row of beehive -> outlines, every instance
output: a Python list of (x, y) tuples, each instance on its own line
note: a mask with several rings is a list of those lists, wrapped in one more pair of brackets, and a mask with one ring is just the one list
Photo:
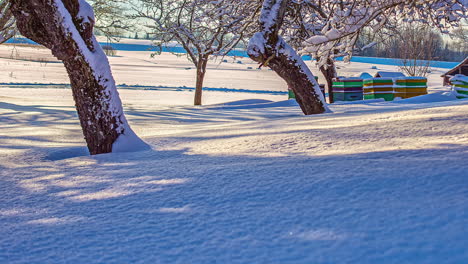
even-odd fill
[(455, 77), (451, 78), (451, 80), (450, 81), (456, 93), (456, 97), (459, 99), (464, 99), (468, 98), (468, 77), (463, 75), (456, 75)]
[(427, 79), (423, 77), (401, 77), (397, 78), (376, 78), (364, 79), (364, 80), (355, 78), (337, 79), (333, 82), (333, 93), (335, 101), (352, 101), (366, 99), (375, 99), (382, 98), (388, 101), (390, 101), (397, 97), (403, 98), (403, 99), (421, 95), (427, 94)]

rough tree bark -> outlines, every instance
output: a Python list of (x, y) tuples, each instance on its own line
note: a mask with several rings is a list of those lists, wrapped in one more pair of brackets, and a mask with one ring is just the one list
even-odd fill
[(297, 101), (305, 115), (318, 114), (325, 112), (327, 110), (325, 101), (318, 84), (309, 69), (301, 58), (292, 47), (287, 44), (278, 34), (283, 23), (283, 19), (290, 0), (266, 0), (264, 1), (260, 20), (261, 32), (256, 33), (249, 43), (248, 52), (250, 58), (261, 64), (269, 67), (285, 80), (289, 87), (294, 91)]
[(109, 65), (107, 58), (93, 35), (94, 16), (91, 8), (85, 0), (11, 0), (11, 10), (16, 20), (18, 30), (26, 37), (49, 48), (58, 59), (63, 61), (70, 79), (73, 95), (83, 132), (90, 154), (96, 154), (120, 151), (131, 151), (148, 146), (133, 133), (126, 120), (123, 111), (122, 106)]
[(207, 56), (201, 56), (200, 54), (197, 65), (196, 82), (195, 94), (194, 101), (194, 105), (202, 105), (202, 95), (204, 78), (206, 73), (206, 69), (209, 57)]
[(328, 57), (327, 63), (327, 67), (323, 66), (319, 66), (321, 67), (319, 68), (326, 80), (328, 89), (329, 103), (333, 103), (334, 102), (333, 95), (333, 87), (332, 89), (333, 83), (333, 79), (337, 77), (337, 74), (335, 64), (333, 59), (329, 58)]

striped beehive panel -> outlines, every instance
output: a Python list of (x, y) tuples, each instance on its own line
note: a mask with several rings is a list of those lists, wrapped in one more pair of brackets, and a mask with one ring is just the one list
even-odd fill
[(363, 93), (361, 92), (341, 92), (337, 93), (333, 93), (333, 97), (334, 101), (352, 101), (363, 100)]
[(386, 101), (390, 101), (394, 99), (394, 95), (393, 80), (392, 78), (369, 78), (371, 79), (366, 79), (363, 81), (363, 85), (364, 99), (377, 99), (382, 98), (386, 100)]
[(333, 81), (333, 95), (334, 101), (354, 101), (363, 99), (363, 83), (362, 79), (352, 78), (348, 79), (344, 78), (340, 78)]
[(454, 90), (456, 93), (456, 97), (459, 99), (464, 99), (468, 98), (468, 77), (463, 75), (457, 75), (450, 80)]
[(406, 88), (406, 83), (405, 79), (401, 78), (399, 78), (395, 80), (394, 85), (394, 97), (406, 98), (407, 89)]
[(404, 99), (406, 98), (410, 98), (416, 96), (423, 95), (427, 94), (427, 78), (423, 77), (403, 77), (395, 79), (394, 89), (395, 97), (400, 97)]

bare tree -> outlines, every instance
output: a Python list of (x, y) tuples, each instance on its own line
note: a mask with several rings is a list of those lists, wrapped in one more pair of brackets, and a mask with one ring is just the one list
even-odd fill
[(406, 23), (422, 23), (438, 29), (442, 32), (447, 32), (451, 28), (460, 26), (460, 21), (467, 17), (467, 13), (468, 7), (465, 0), (358, 0), (342, 2), (336, 5), (320, 35), (314, 36), (303, 43), (305, 47), (301, 52), (314, 54), (324, 59), (318, 63), (325, 64), (327, 58), (334, 58), (336, 54), (345, 55), (345, 61), (349, 60), (355, 50), (355, 45), (361, 32), (366, 28), (370, 28), (374, 31), (378, 31), (389, 26), (394, 27), (399, 24)]
[(425, 23), (416, 22), (412, 23), (403, 23), (398, 25), (387, 27), (376, 34), (367, 30), (363, 30), (360, 36), (361, 41), (358, 45), (369, 42), (369, 36), (372, 36), (374, 43), (379, 55), (383, 55), (384, 57), (395, 58), (399, 61), (400, 70), (410, 76), (426, 76), (431, 66), (431, 61), (440, 59), (440, 55), (442, 51), (443, 41), (441, 35), (438, 31), (432, 29)]
[[(91, 0), (89, 1), (93, 8), (95, 16), (95, 23), (94, 28), (97, 32), (106, 36), (110, 40), (118, 40), (119, 36), (129, 29), (133, 26), (126, 13), (127, 9), (124, 7), (125, 1), (121, 0)], [(4, 42), (15, 35), (16, 33), (13, 16), (9, 10), (9, 0), (0, 0), (0, 44)]]
[(16, 20), (17, 27), (21, 34), (34, 41), (41, 44), (50, 49), (57, 58), (63, 61), (69, 76), (78, 114), (88, 148), (91, 154), (96, 154), (120, 151), (128, 151), (148, 146), (136, 136), (129, 126), (123, 112), (122, 106), (110, 68), (107, 58), (93, 35), (94, 16), (91, 6), (84, 0), (11, 0), (11, 10)]
[(0, 44), (1, 44), (7, 41), (13, 37), (16, 33), (14, 19), (12, 14), (10, 10), (10, 4), (8, 0), (0, 0)]
[(326, 104), (320, 90), (319, 86), (310, 70), (301, 58), (296, 52), (279, 34), (282, 27), (288, 6), (291, 2), (287, 0), (265, 0), (263, 4), (262, 12), (259, 20), (261, 31), (255, 34), (250, 41), (248, 48), (249, 57), (262, 65), (269, 67), (285, 80), (288, 85), (295, 93), (296, 99), (302, 110), (306, 115), (322, 113), (326, 111)]
[[(281, 33), (286, 41), (296, 50), (302, 49), (304, 41), (315, 35), (319, 35), (326, 25), (333, 7), (329, 1), (321, 1), (317, 2), (309, 1), (290, 1), (284, 21), (283, 29)], [(333, 79), (337, 77), (337, 72), (335, 62), (332, 58), (328, 58), (327, 63), (319, 65), (319, 69), (324, 77), (327, 84), (329, 102), (334, 103), (332, 86)], [(321, 61), (321, 57), (315, 57), (315, 61)]]
[(125, 5), (125, 1), (119, 0), (90, 0), (89, 2), (93, 8), (95, 16), (95, 23), (94, 27), (98, 32), (103, 34), (110, 40), (118, 40), (119, 36), (131, 28), (133, 24), (128, 17), (127, 10), (124, 5)]
[(468, 54), (468, 19), (464, 20), (464, 25), (454, 29), (452, 32), (453, 39), (454, 41), (453, 45), (458, 52), (462, 52), (466, 54)]
[(157, 40), (156, 44), (160, 47), (177, 43), (181, 45), (185, 50), (189, 59), (196, 68), (196, 85), (194, 105), (202, 105), (202, 89), (208, 61), (211, 56), (225, 56), (250, 34), (251, 28), (255, 23), (255, 18), (260, 9), (259, 0), (240, 0), (236, 1), (224, 0), (215, 1), (207, 0), (139, 0), (139, 5), (135, 7), (136, 17), (149, 19), (152, 23), (148, 26), (151, 36)]
[(405, 24), (402, 26), (398, 27), (394, 34), (398, 37), (396, 43), (398, 55), (397, 55), (400, 59), (400, 64), (399, 68), (405, 73), (410, 76), (426, 76), (430, 68), (431, 61), (436, 59), (435, 54), (438, 48), (440, 48), (442, 43), (441, 37), (427, 25), (423, 24)]

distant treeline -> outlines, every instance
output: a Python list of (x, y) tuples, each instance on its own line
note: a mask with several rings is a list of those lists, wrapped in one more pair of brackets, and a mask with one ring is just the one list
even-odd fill
[[(383, 31), (376, 35), (368, 31), (363, 31), (358, 42), (358, 47), (370, 46), (370, 47), (360, 51), (356, 55), (362, 56), (391, 58), (404, 59), (408, 59), (408, 56), (412, 56), (418, 59), (426, 60), (449, 61), (456, 62), (461, 61), (468, 56), (468, 29), (465, 27), (461, 27), (454, 30), (450, 36), (442, 38), (442, 34), (438, 31), (433, 30), (426, 26), (404, 25), (396, 29)], [(374, 45), (369, 45), (369, 43), (374, 43)]]

